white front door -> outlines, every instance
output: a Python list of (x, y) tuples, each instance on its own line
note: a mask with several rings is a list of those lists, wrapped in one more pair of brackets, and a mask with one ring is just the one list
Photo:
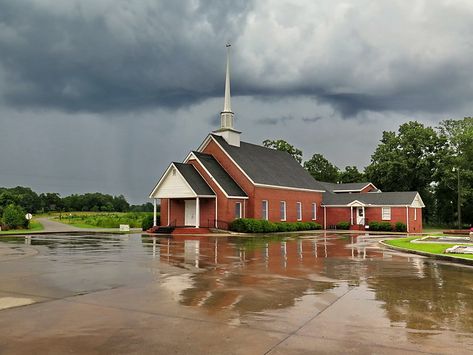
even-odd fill
[(362, 207), (357, 207), (357, 225), (363, 225), (365, 220), (364, 217), (364, 208)]
[(185, 219), (184, 224), (187, 226), (195, 226), (196, 224), (196, 200), (185, 200)]

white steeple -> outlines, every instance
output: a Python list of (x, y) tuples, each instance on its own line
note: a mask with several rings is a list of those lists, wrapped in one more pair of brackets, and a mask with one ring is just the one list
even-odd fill
[(231, 108), (231, 101), (230, 78), (230, 49), (231, 45), (228, 43), (226, 44), (227, 52), (226, 73), (225, 86), (225, 90), (224, 105), (223, 110), (220, 114), (221, 120), (221, 128), (212, 133), (222, 136), (226, 140), (228, 144), (236, 146), (240, 146), (240, 132), (234, 130), (234, 114)]

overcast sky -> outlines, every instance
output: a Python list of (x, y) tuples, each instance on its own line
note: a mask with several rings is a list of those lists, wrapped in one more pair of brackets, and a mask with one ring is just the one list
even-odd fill
[(125, 196), (133, 203), (146, 202), (149, 192), (171, 161), (182, 161), (190, 150), (195, 149), (210, 131), (217, 128), (223, 104), (226, 41), (232, 41), (232, 106), (243, 140), (259, 144), (265, 139), (284, 139), (303, 150), (306, 160), (314, 153), (321, 153), (341, 168), (349, 165), (366, 166), (384, 130), (395, 130), (404, 122), (414, 119), (433, 126), (443, 119), (471, 116), (473, 107), (473, 1), (399, 0), (222, 1), (92, 0), (0, 0), (0, 186), (29, 186), (40, 192), (59, 192), (63, 195), (96, 191)]

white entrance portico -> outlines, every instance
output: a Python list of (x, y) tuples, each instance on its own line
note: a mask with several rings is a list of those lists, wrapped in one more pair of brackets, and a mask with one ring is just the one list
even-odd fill
[[(217, 199), (215, 194), (195, 168), (190, 164), (172, 163), (168, 168), (155, 187), (150, 195), (155, 202), (156, 207), (156, 199), (166, 200), (168, 221), (161, 221), (161, 225), (184, 227), (192, 227), (199, 228), (201, 225), (201, 215), (200, 211), (201, 199), (205, 202), (211, 202), (207, 199)], [(157, 212), (154, 208), (154, 224), (156, 227), (157, 221)]]
[(365, 209), (366, 205), (363, 203), (357, 200), (356, 200), (348, 204), (349, 208), (350, 206), (350, 224), (352, 225), (356, 224), (357, 225), (365, 225), (366, 220), (365, 213)]

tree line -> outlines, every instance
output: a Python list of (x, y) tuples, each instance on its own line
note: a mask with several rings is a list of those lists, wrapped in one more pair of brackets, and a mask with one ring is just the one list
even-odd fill
[(356, 166), (347, 166), (342, 171), (321, 154), (315, 153), (308, 161), (302, 162), (302, 151), (283, 140), (265, 140), (262, 144), (268, 147), (288, 152), (317, 180), (337, 183), (361, 182), (370, 181), (383, 191), (418, 191), (425, 203), (424, 218), (426, 223), (448, 226), (470, 226), (473, 222), (473, 117), (466, 117), (459, 120), (445, 120), (435, 127), (426, 126), (416, 121), (411, 121), (400, 125), (397, 131), (384, 131), (377, 147), (371, 156), (371, 162), (361, 173)]
[(152, 203), (147, 203), (140, 205), (130, 205), (123, 195), (114, 196), (107, 194), (97, 193), (73, 194), (62, 198), (60, 194), (52, 192), (48, 193), (37, 193), (28, 187), (17, 186), (13, 188), (0, 187), (0, 216), (2, 215), (5, 208), (10, 205), (19, 206), (25, 211), (31, 213), (64, 212), (72, 211), (115, 212), (149, 212), (153, 211), (153, 207)]

